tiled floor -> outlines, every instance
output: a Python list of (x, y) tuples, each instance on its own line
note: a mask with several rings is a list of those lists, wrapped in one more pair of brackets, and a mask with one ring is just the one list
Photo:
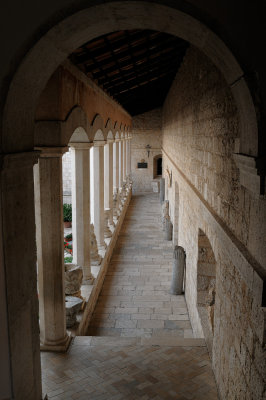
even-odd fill
[[(106, 338), (97, 344), (90, 345), (90, 337), (87, 344), (85, 337), (77, 337), (68, 354), (42, 353), (43, 381), (44, 393), (48, 393), (48, 398), (55, 400), (67, 400), (71, 399), (88, 400), (126, 400), (139, 399), (146, 400), (151, 399), (158, 400), (162, 399), (189, 400), (218, 400), (215, 384), (206, 347), (180, 347), (158, 346), (144, 346), (134, 343), (134, 339), (124, 338)], [(123, 342), (120, 346), (114, 339)]]
[(171, 296), (169, 291), (171, 283), (173, 250), (171, 242), (164, 240), (161, 221), (161, 209), (158, 194), (138, 195), (132, 198), (108, 271), (87, 335), (132, 337), (136, 336), (193, 337), (184, 296)]
[(185, 301), (183, 296), (173, 296), (169, 294), (171, 278), (172, 254), (172, 243), (164, 240), (161, 225), (161, 212), (157, 193), (133, 197), (116, 246), (105, 282), (95, 310), (87, 336), (75, 338), (67, 354), (42, 353), (43, 394), (48, 394), (48, 399), (59, 400), (79, 399), (88, 400), (174, 399), (179, 400), (218, 400), (214, 378), (204, 340), (193, 338)]

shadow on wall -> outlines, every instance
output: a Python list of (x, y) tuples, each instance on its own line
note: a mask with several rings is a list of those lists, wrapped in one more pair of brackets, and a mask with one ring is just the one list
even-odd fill
[(198, 239), (198, 253), (197, 276), (197, 306), (202, 326), (203, 331), (210, 356), (212, 355), (212, 351), (214, 330), (215, 306), (216, 282), (216, 263), (214, 254), (208, 238), (203, 231), (199, 228)]

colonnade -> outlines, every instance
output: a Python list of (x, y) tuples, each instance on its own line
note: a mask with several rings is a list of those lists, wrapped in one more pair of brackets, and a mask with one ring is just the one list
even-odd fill
[[(39, 313), (41, 350), (64, 351), (68, 346), (70, 340), (66, 330), (64, 279), (65, 268), (64, 263), (64, 249), (63, 202), (62, 155), (71, 147), (72, 175), (72, 224), (73, 246), (73, 263), (83, 268), (83, 284), (92, 284), (94, 280), (91, 270), (90, 249), (90, 205), (92, 200), (94, 205), (93, 210), (94, 229), (99, 251), (104, 252), (106, 248), (105, 236), (105, 210), (108, 214), (108, 220), (109, 226), (115, 226), (117, 222), (127, 193), (130, 189), (131, 160), (130, 137), (119, 139), (95, 140), (91, 142), (69, 141), (69, 147), (36, 148), (40, 153), (39, 161), (34, 167), (36, 231), (39, 296)], [(93, 146), (93, 193), (90, 195), (90, 150)]]

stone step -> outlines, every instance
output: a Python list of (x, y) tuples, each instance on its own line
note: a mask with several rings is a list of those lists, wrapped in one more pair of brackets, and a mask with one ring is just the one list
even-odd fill
[(150, 338), (140, 337), (123, 337), (101, 336), (77, 336), (73, 339), (72, 346), (128, 346), (132, 345), (149, 346), (154, 346), (185, 347), (205, 347), (206, 345), (205, 340), (200, 338), (191, 338), (171, 337), (167, 338), (163, 337), (154, 337)]

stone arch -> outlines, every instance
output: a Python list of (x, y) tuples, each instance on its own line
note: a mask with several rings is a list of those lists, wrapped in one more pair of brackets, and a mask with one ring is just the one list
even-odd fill
[(104, 135), (101, 129), (98, 129), (95, 134), (94, 137), (94, 141), (103, 141), (105, 140)]
[(114, 124), (112, 122), (111, 118), (108, 118), (108, 119), (105, 126), (104, 133), (105, 138), (113, 139), (114, 135), (113, 130), (114, 132), (113, 128)]
[(91, 125), (92, 131), (93, 140), (105, 140), (104, 133), (104, 122), (102, 118), (98, 113), (94, 118)]
[[(162, 155), (161, 153), (156, 155), (153, 158), (153, 179), (158, 178), (156, 177), (162, 176)], [(160, 167), (160, 171), (159, 172), (158, 167)], [(161, 173), (157, 173), (160, 172), (161, 170)], [(160, 166), (158, 165), (159, 163), (160, 165)], [(160, 162), (161, 159), (161, 164)]]
[[(90, 130), (89, 127), (90, 125), (86, 114), (84, 110), (79, 106), (74, 106), (68, 114), (66, 120), (62, 122), (62, 129), (61, 127), (63, 144), (67, 145), (72, 138), (73, 133), (78, 129), (81, 134), (81, 128), (87, 137), (86, 140), (90, 140), (88, 134)], [(85, 137), (84, 135), (84, 139), (85, 141)]]
[[(9, 88), (4, 109), (3, 122), (3, 136), (2, 140), (4, 152), (22, 151), (33, 146), (34, 120), (35, 111), (39, 97), (48, 80), (59, 64), (63, 62), (71, 52), (87, 41), (109, 32), (121, 29), (150, 29), (159, 30), (179, 37), (193, 44), (209, 57), (222, 73), (233, 92), (240, 116), (240, 153), (256, 156), (258, 139), (257, 122), (254, 104), (242, 70), (234, 56), (221, 39), (203, 24), (191, 16), (173, 8), (164, 5), (153, 3), (152, 7), (145, 1), (129, 1), (117, 4), (112, 2), (86, 8), (68, 17), (53, 27), (45, 34), (41, 38), (27, 54), (17, 69)], [(46, 68), (43, 68), (43, 59), (46, 54)]]
[(75, 129), (69, 141), (69, 143), (75, 142), (78, 143), (89, 143), (90, 141), (86, 132), (84, 128), (83, 127), (79, 127)]
[[(63, 182), (63, 202), (70, 203), (72, 203), (71, 197), (72, 187), (72, 174), (71, 169), (74, 167), (70, 164), (72, 164), (71, 155), (71, 149), (63, 155), (62, 160)], [(90, 140), (86, 131), (81, 125), (80, 127), (75, 128), (69, 140), (69, 145), (71, 145), (71, 143), (90, 143)]]
[(197, 306), (206, 343), (210, 354), (212, 354), (212, 349), (214, 332), (215, 312), (216, 279), (216, 259), (210, 242), (206, 234), (199, 228), (198, 235), (198, 250), (197, 273)]
[(110, 130), (107, 135), (107, 139), (109, 139), (113, 140), (114, 138), (113, 132)]

